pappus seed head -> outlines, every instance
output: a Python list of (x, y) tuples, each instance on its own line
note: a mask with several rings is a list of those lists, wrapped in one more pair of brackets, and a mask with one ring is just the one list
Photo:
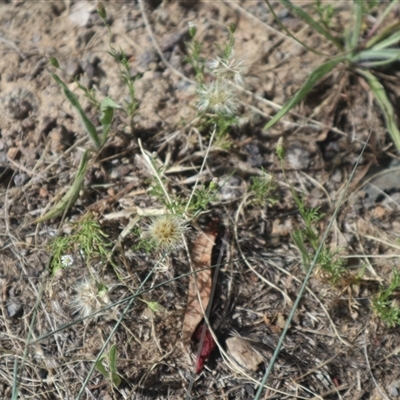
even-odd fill
[(155, 246), (163, 250), (170, 250), (175, 249), (183, 245), (182, 235), (188, 228), (185, 220), (181, 216), (171, 214), (167, 214), (154, 218), (151, 223), (148, 227), (148, 233), (150, 240), (152, 240)]
[(220, 80), (218, 80), (207, 85), (202, 85), (197, 91), (199, 98), (197, 105), (197, 107), (201, 113), (209, 110), (215, 113), (220, 114), (225, 114), (232, 115), (237, 109), (237, 105), (234, 100), (234, 96), (232, 91), (227, 83)]

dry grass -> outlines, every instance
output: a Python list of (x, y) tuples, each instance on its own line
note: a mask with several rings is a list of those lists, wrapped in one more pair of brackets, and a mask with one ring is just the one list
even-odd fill
[[(262, 398), (331, 399), (394, 398), (399, 388), (397, 328), (389, 328), (373, 310), (372, 301), (388, 284), (398, 263), (398, 192), (394, 185), (380, 186), (384, 172), (373, 172), (372, 165), (376, 159), (397, 175), (396, 161), (386, 162), (393, 155), (385, 145), (384, 127), (376, 110), (368, 101), (368, 95), (355, 86), (343, 87), (342, 96), (353, 100), (325, 114), (310, 112), (312, 102), (308, 100), (267, 136), (262, 130), (266, 117), (295, 91), (317, 59), (278, 31), (278, 27), (264, 17), (264, 3), (201, 3), (193, 5), (165, 2), (157, 6), (106, 3), (117, 49), (120, 44), (130, 57), (132, 72), (145, 72), (136, 83), (140, 106), (132, 121), (123, 114), (117, 115), (107, 145), (90, 162), (79, 200), (64, 217), (40, 224), (32, 223), (72, 184), (82, 152), (91, 145), (75, 115), (43, 69), (36, 73), (29, 88), (38, 99), (38, 110), (21, 120), (6, 116), (1, 122), (0, 163), (0, 281), (1, 285), (0, 346), (0, 398), (49, 399), (85, 398), (98, 399), (183, 399), (188, 397), (210, 399), (253, 399), (305, 277), (301, 255), (290, 234), (303, 225), (291, 186), (309, 208), (320, 208), (325, 215), (314, 226), (320, 237), (326, 229), (369, 131), (381, 148), (368, 148), (325, 244), (343, 260), (346, 271), (334, 286), (324, 271), (313, 273), (289, 329), (281, 351), (265, 387)], [(0, 43), (0, 50), (10, 65), (0, 62), (5, 92), (23, 84), (55, 38), (66, 37), (56, 55), (60, 62), (81, 61), (87, 53), (99, 55), (98, 69), (88, 55), (86, 60), (94, 71), (90, 84), (122, 103), (126, 90), (118, 75), (118, 69), (106, 54), (107, 32), (98, 21), (87, 27), (74, 27), (68, 19), (68, 9), (58, 4), (42, 6), (47, 26), (37, 25), (43, 41), (36, 47), (22, 40), (39, 21), (27, 5), (4, 4), (4, 17), (15, 22), (11, 37)], [(201, 123), (196, 110), (193, 71), (180, 62), (185, 50), (182, 39), (168, 48), (172, 34), (182, 31), (192, 19), (198, 20), (198, 38), (203, 41), (205, 54), (215, 55), (214, 42), (224, 42), (226, 20), (237, 22), (235, 53), (247, 61), (246, 88), (237, 95), (241, 103), (239, 124), (230, 128), (226, 140), (214, 142), (213, 128)], [(198, 230), (205, 230), (213, 216), (219, 216), (219, 236), (213, 252), (215, 295), (208, 319), (217, 347), (200, 374), (194, 375), (196, 343), (192, 342), (189, 349), (182, 345), (182, 324), (187, 304), (191, 247)], [(180, 207), (192, 229), (182, 231), (186, 242), (171, 253), (159, 248), (146, 249), (140, 235), (156, 216)], [(73, 254), (74, 265), (52, 273), (54, 238), (73, 238), (90, 214), (98, 224), (105, 241), (93, 246), (93, 253), (82, 252), (82, 240), (68, 244), (68, 254)], [(257, 202), (251, 187), (252, 177), (263, 177), (263, 170), (272, 175), (275, 186), (266, 202)], [(218, 178), (218, 191), (199, 217), (193, 209), (198, 191), (207, 189), (214, 178)], [(258, 367), (246, 363), (225, 344), (233, 336), (250, 352), (263, 360)], [(94, 366), (99, 359), (108, 371), (113, 364), (109, 350), (116, 345), (116, 370), (122, 381), (118, 388)], [(295, 34), (317, 46), (320, 39), (289, 15), (285, 20)], [(286, 137), (285, 179), (275, 148), (279, 136)], [(315, 97), (327, 98), (337, 89), (334, 83), (317, 89)], [(20, 76), (13, 74), (13, 65), (23, 53)], [(55, 7), (60, 9), (56, 23), (48, 20)], [(83, 78), (90, 80), (90, 69), (82, 62)], [(164, 195), (155, 195), (149, 186), (158, 184)], [(389, 299), (398, 306), (397, 289)], [(379, 198), (370, 182), (384, 191)], [(25, 12), (30, 23), (20, 24)], [(85, 43), (85, 33), (93, 34)]]

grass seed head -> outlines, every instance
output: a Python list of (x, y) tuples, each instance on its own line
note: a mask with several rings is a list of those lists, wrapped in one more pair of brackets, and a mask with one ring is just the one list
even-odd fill
[(187, 225), (185, 221), (182, 217), (176, 215), (166, 214), (153, 219), (151, 223), (148, 228), (148, 232), (150, 239), (154, 242), (155, 246), (163, 250), (172, 250), (182, 246), (183, 245), (182, 238), (182, 234), (188, 229)]

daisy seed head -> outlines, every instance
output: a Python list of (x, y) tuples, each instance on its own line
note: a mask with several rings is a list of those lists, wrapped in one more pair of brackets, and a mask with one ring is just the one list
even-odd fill
[(199, 100), (197, 106), (200, 112), (204, 112), (208, 110), (218, 114), (226, 114), (231, 115), (237, 110), (237, 106), (234, 100), (234, 96), (232, 91), (226, 82), (218, 80), (207, 85), (201, 86), (198, 90)]
[(160, 248), (163, 250), (170, 250), (178, 248), (183, 245), (182, 240), (182, 235), (188, 228), (188, 227), (184, 219), (178, 215), (166, 214), (153, 219), (151, 223), (148, 227), (148, 234), (150, 238), (158, 248)]
[(222, 79), (233, 81), (238, 85), (243, 86), (244, 82), (242, 75), (244, 69), (243, 66), (244, 61), (237, 62), (233, 56), (233, 51), (229, 58), (224, 58), (218, 57), (215, 59), (208, 62), (207, 65), (208, 67), (217, 78)]
[(94, 279), (90, 278), (85, 278), (77, 284), (74, 288), (76, 292), (71, 302), (71, 307), (74, 313), (77, 313), (80, 318), (86, 317), (92, 313), (99, 310), (103, 307), (109, 303), (109, 299), (108, 292), (107, 288), (103, 285), (98, 284)]

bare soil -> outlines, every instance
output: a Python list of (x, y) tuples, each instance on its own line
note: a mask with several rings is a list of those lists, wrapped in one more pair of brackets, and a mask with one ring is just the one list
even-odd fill
[[(305, 275), (300, 254), (290, 235), (302, 222), (275, 152), (278, 138), (284, 137), (287, 153), (285, 164), (286, 177), (309, 207), (318, 208), (326, 215), (317, 225), (322, 237), (368, 134), (372, 135), (326, 244), (345, 259), (346, 276), (334, 286), (320, 270), (313, 274), (290, 327), (281, 353), (263, 392), (263, 399), (392, 399), (400, 397), (399, 327), (390, 328), (372, 311), (372, 300), (381, 286), (389, 284), (393, 269), (398, 269), (399, 235), (399, 159), (367, 87), (347, 70), (337, 70), (326, 79), (290, 114), (268, 132), (262, 130), (270, 115), (296, 91), (322, 59), (283, 34), (263, 1), (213, 2), (147, 1), (142, 9), (135, 1), (104, 1), (114, 49), (123, 48), (129, 59), (132, 77), (141, 76), (135, 83), (138, 110), (131, 121), (124, 113), (117, 113), (108, 141), (100, 153), (92, 157), (79, 198), (67, 214), (42, 223), (34, 222), (59, 200), (73, 181), (84, 150), (93, 146), (80, 120), (52, 76), (48, 57), (54, 56), (68, 74), (80, 77), (80, 82), (122, 105), (130, 96), (120, 75), (120, 67), (109, 54), (109, 33), (95, 11), (95, 3), (58, 1), (44, 2), (0, 1), (0, 308), (0, 399), (11, 399), (13, 382), (18, 382), (20, 399), (75, 399), (95, 360), (127, 304), (127, 300), (90, 319), (81, 322), (72, 305), (78, 283), (94, 274), (110, 289), (110, 305), (133, 294), (154, 267), (158, 254), (137, 250), (138, 237), (133, 232), (120, 236), (141, 210), (162, 210), (162, 201), (148, 192), (151, 173), (139, 149), (139, 141), (164, 164), (170, 192), (188, 199), (206, 153), (211, 131), (192, 122), (197, 117), (194, 72), (184, 61), (189, 22), (196, 23), (205, 58), (213, 58), (217, 53), (216, 43), (224, 43), (228, 36), (226, 25), (236, 23), (235, 55), (246, 62), (245, 89), (240, 92), (239, 124), (229, 130), (230, 149), (212, 145), (201, 182), (206, 183), (215, 178), (227, 183), (188, 235), (189, 242), (196, 237), (196, 230), (206, 227), (210, 216), (219, 218), (219, 237), (213, 253), (213, 265), (223, 255), (210, 320), (219, 344), (200, 373), (194, 375), (195, 341), (190, 351), (182, 345), (182, 323), (186, 308), (188, 283), (189, 262), (184, 249), (169, 255), (144, 284), (146, 291), (135, 301), (109, 342), (117, 345), (117, 370), (123, 382), (117, 388), (96, 369), (90, 377), (80, 398), (95, 399), (202, 399), (253, 399)], [(93, 213), (114, 249), (110, 263), (83, 260), (77, 252), (74, 264), (55, 276), (50, 271), (53, 237), (67, 237), (86, 214)], [(272, 2), (286, 27), (313, 48), (327, 54), (332, 51), (322, 38), (277, 3)], [(258, 205), (247, 196), (252, 176), (260, 176), (262, 169), (271, 174), (276, 184), (273, 203)], [(392, 103), (399, 105), (399, 72), (385, 70)], [(229, 339), (240, 336), (243, 356), (241, 367), (223, 357), (222, 350), (239, 362)], [(337, 25), (340, 30), (351, 16), (344, 3)], [(76, 83), (65, 74), (58, 72), (74, 93), (81, 94)], [(89, 116), (95, 121), (97, 115), (86, 98), (79, 96)], [(145, 302), (157, 302), (161, 309), (154, 313)], [(142, 228), (150, 221), (144, 217), (139, 223)], [(251, 363), (261, 355), (263, 363)]]

